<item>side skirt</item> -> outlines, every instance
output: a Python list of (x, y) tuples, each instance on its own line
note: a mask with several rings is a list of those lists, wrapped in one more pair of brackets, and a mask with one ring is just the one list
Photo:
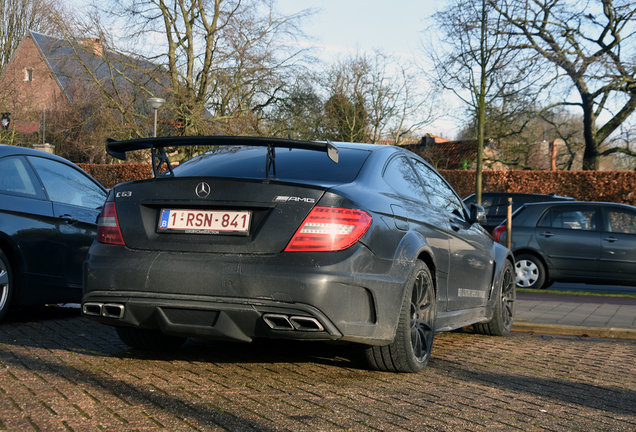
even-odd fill
[(446, 312), (438, 312), (436, 319), (436, 332), (444, 332), (453, 330), (477, 323), (488, 322), (492, 316), (492, 307), (484, 307)]

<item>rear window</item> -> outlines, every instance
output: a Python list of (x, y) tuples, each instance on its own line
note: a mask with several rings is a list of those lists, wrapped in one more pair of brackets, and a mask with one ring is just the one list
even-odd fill
[[(324, 152), (300, 149), (276, 148), (274, 166), (269, 169), (269, 178), (282, 181), (299, 182), (314, 182), (322, 184), (342, 184), (354, 181), (370, 152), (362, 149), (339, 148), (339, 163), (334, 163)], [(201, 176), (258, 179), (266, 179), (266, 147), (234, 146), (228, 146), (215, 149), (181, 164), (174, 168), (175, 177), (197, 177)]]

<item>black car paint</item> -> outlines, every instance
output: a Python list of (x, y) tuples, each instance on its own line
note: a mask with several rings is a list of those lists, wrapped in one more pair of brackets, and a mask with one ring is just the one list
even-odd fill
[(105, 188), (78, 167), (63, 158), (36, 150), (8, 145), (0, 145), (0, 160), (7, 158), (18, 158), (27, 169), (36, 188), (33, 195), (0, 189), (0, 248), (7, 256), (13, 271), (14, 287), (10, 307), (54, 303), (80, 303), (82, 294), (82, 265), (89, 248), (95, 237), (97, 220), (100, 210), (52, 202), (40, 178), (32, 164), (33, 158), (41, 158), (58, 163), (70, 168), (84, 176), (102, 190), (105, 199), (107, 192)]
[[(547, 269), (547, 280), (559, 282), (580, 282), (594, 284), (636, 285), (636, 233), (627, 234), (607, 231), (607, 209), (615, 209), (631, 212), (636, 216), (636, 207), (616, 203), (567, 201), (567, 202), (534, 203), (526, 204), (516, 211), (512, 219), (512, 228), (511, 249), (515, 255), (530, 254), (538, 256)], [(597, 221), (594, 229), (587, 231), (582, 230), (545, 227), (537, 226), (540, 220), (551, 208), (567, 208), (573, 211), (585, 209), (596, 212)], [(506, 237), (505, 230), (499, 241), (505, 243)]]
[[(336, 185), (316, 181), (300, 183), (274, 180), (241, 180), (194, 177), (159, 178), (120, 184), (112, 190), (109, 199), (115, 201), (126, 247), (94, 242), (85, 263), (83, 305), (124, 305), (122, 316), (88, 316), (92, 319), (110, 325), (160, 329), (169, 335), (247, 341), (255, 337), (340, 340), (375, 345), (386, 345), (394, 338), (406, 281), (416, 259), (422, 260), (432, 269), (438, 288), (437, 331), (443, 331), (490, 320), (493, 313), (493, 289), (499, 281), (504, 262), (513, 260), (510, 251), (493, 241), (478, 224), (466, 221), (466, 208), (461, 216), (441, 211), (427, 202), (411, 200), (390, 187), (381, 175), (392, 157), (419, 158), (411, 153), (393, 146), (337, 144), (346, 157), (346, 149), (370, 153), (354, 182)], [(280, 253), (314, 205), (358, 209), (373, 215), (372, 225), (361, 239), (349, 248), (338, 252)], [(212, 204), (213, 208), (252, 209), (255, 213), (255, 224), (247, 237), (156, 233), (159, 208), (206, 208)], [(325, 327), (323, 332), (277, 331), (266, 326), (261, 318), (264, 312), (314, 317)], [(213, 192), (204, 200), (195, 195), (196, 186), (203, 181), (209, 183)], [(278, 203), (274, 199), (280, 195), (310, 198), (316, 203), (298, 201)], [(459, 296), (459, 289), (472, 290), (480, 296)], [(476, 268), (481, 279), (474, 285)], [(454, 284), (447, 297), (445, 286)]]

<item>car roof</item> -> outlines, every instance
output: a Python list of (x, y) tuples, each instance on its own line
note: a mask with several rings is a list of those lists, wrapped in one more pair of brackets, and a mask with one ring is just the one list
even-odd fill
[(51, 159), (75, 166), (76, 165), (66, 159), (51, 153), (39, 150), (18, 146), (4, 144), (0, 144), (0, 157), (6, 156), (17, 155), (36, 156), (43, 157)]
[(590, 201), (553, 201), (549, 202), (528, 203), (524, 205), (529, 208), (545, 206), (543, 207), (558, 206), (577, 206), (584, 205), (591, 206), (589, 205), (604, 206), (610, 206), (628, 208), (636, 211), (636, 207), (626, 204), (612, 202)]
[[(562, 196), (554, 194), (525, 193), (513, 192), (482, 192), (482, 197), (487, 196), (499, 196), (503, 195), (513, 197), (525, 197), (523, 196), (532, 197), (530, 196), (539, 197), (543, 197), (556, 199), (569, 200), (573, 200), (574, 198), (566, 196)], [(476, 194), (472, 194), (465, 198), (466, 199), (473, 198)]]
[(30, 156), (41, 157), (57, 161), (81, 171), (93, 180), (103, 188), (107, 190), (101, 183), (77, 165), (70, 161), (62, 157), (44, 151), (23, 147), (4, 144), (0, 144), (0, 158), (8, 156)]

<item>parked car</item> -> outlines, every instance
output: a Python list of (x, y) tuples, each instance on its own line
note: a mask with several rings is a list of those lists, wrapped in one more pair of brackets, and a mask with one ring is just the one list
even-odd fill
[(63, 158), (37, 150), (0, 144), (0, 320), (10, 307), (55, 303), (80, 303), (82, 296), (82, 264), (95, 237), (97, 229), (97, 219), (107, 195), (106, 189), (81, 169)]
[(394, 146), (302, 141), (268, 138), (224, 137), (181, 137), (109, 142), (106, 148), (111, 155), (124, 158), (127, 151), (152, 148), (157, 173), (162, 166), (164, 148), (182, 145), (221, 146), (177, 166), (169, 166), (158, 178), (120, 184), (111, 190), (100, 219), (97, 237), (85, 261), (83, 315), (116, 328), (121, 340), (133, 348), (162, 349), (179, 347), (187, 337), (248, 342), (256, 338), (341, 341), (363, 344), (371, 368), (388, 371), (415, 372), (422, 370), (429, 359), (435, 333), (474, 324), (478, 333), (508, 335), (513, 321), (515, 295), (513, 257), (509, 250), (495, 242), (477, 222), (483, 219), (483, 208), (474, 205), (469, 212), (455, 192), (435, 170), (415, 154)]
[[(516, 259), (516, 285), (521, 288), (546, 288), (554, 282), (580, 282), (593, 284), (636, 285), (636, 207), (620, 204), (601, 202), (581, 202), (574, 201), (525, 204), (512, 215), (512, 226), (511, 247)], [(506, 241), (505, 222), (494, 230), (494, 238), (504, 245)]]
[[(512, 213), (526, 203), (571, 200), (575, 200), (572, 197), (560, 196), (553, 194), (536, 194), (518, 193), (496, 192), (484, 192), (482, 195), (482, 205), (486, 211), (487, 221), (481, 225), (490, 233), (507, 218), (507, 212), (508, 198), (512, 198)], [(475, 202), (475, 195), (473, 194), (463, 200), (468, 207)]]

